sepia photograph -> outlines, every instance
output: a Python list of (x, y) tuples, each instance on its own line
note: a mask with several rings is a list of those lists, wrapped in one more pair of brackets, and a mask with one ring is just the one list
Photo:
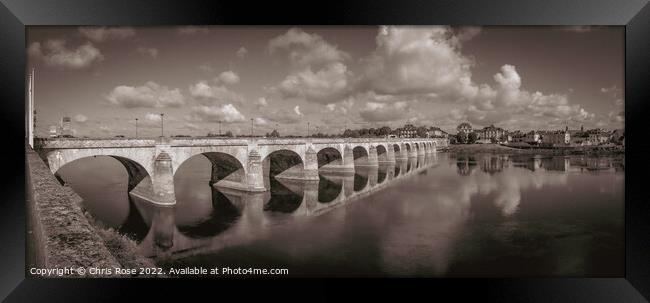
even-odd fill
[(106, 278), (389, 277), (621, 277), (625, 275), (625, 26), (342, 26), (31, 26), (25, 28), (26, 275), (38, 278)]

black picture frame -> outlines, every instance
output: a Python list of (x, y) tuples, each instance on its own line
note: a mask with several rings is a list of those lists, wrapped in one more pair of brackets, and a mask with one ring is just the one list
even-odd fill
[[(645, 188), (644, 174), (650, 167), (646, 159), (650, 146), (646, 133), (650, 94), (650, 7), (647, 0), (621, 1), (578, 1), (546, 0), (474, 1), (470, 0), (428, 1), (406, 0), (395, 1), (315, 2), (279, 1), (255, 3), (251, 1), (85, 1), (81, 0), (45, 1), (0, 0), (0, 88), (4, 131), (3, 138), (5, 152), (2, 207), (0, 213), (1, 255), (0, 262), (0, 297), (12, 302), (57, 301), (134, 301), (134, 295), (146, 300), (170, 299), (174, 296), (188, 297), (192, 295), (210, 294), (221, 300), (225, 295), (237, 298), (282, 299), (292, 298), (301, 300), (355, 298), (367, 301), (373, 298), (407, 300), (414, 295), (425, 296), (427, 301), (450, 295), (456, 301), (471, 297), (483, 300), (541, 302), (645, 302), (650, 296), (650, 193)], [(142, 26), (165, 25), (199, 25), (204, 24), (246, 24), (319, 25), (430, 24), (461, 25), (625, 25), (625, 107), (628, 132), (627, 161), (633, 164), (626, 171), (625, 197), (626, 255), (625, 276), (620, 278), (536, 278), (511, 279), (424, 279), (322, 280), (306, 279), (246, 280), (132, 279), (47, 279), (25, 278), (25, 143), (24, 116), (26, 60), (25, 35), (26, 25), (121, 25)], [(343, 290), (356, 290), (355, 295), (339, 293)]]

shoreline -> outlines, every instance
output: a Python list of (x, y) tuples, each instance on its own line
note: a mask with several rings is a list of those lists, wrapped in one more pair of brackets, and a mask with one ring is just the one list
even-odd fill
[(516, 148), (503, 145), (490, 143), (491, 144), (450, 144), (447, 149), (447, 152), (460, 153), (473, 153), (526, 154), (555, 155), (615, 155), (620, 154), (624, 155), (625, 151), (624, 147), (618, 146), (592, 146), (570, 147), (546, 148), (535, 147), (531, 146), (531, 148)]
[[(68, 186), (62, 186), (50, 171), (42, 160), (34, 151), (27, 147), (26, 158), (27, 213), (29, 225), (27, 226), (28, 238), (33, 241), (28, 248), (26, 259), (29, 265), (34, 268), (117, 268), (149, 267), (155, 265), (152, 259), (144, 257), (138, 250), (137, 245), (134, 241), (111, 228), (105, 226), (91, 216), (82, 206), (82, 198)], [(100, 274), (91, 277), (133, 277), (134, 275), (107, 274)], [(79, 277), (77, 272), (60, 277)], [(27, 272), (26, 276), (32, 277), (39, 276)], [(146, 275), (135, 275), (141, 277)]]

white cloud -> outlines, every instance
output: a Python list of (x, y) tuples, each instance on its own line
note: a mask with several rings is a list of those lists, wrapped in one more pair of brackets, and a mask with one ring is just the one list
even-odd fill
[(279, 50), (283, 50), (287, 52), (291, 64), (298, 67), (305, 67), (344, 61), (349, 58), (348, 54), (340, 50), (335, 46), (328, 43), (320, 36), (316, 34), (309, 34), (297, 28), (292, 28), (282, 35), (271, 39), (268, 46), (270, 52), (273, 53)]
[(185, 104), (184, 98), (178, 89), (170, 89), (166, 86), (162, 86), (152, 81), (150, 81), (141, 86), (136, 87), (123, 85), (116, 87), (108, 94), (105, 97), (111, 104), (127, 108), (146, 107), (179, 107)]
[(460, 39), (454, 35), (452, 28), (446, 26), (424, 27), (397, 27), (391, 26), (381, 28), (376, 38), (377, 48), (365, 62), (364, 82), (370, 89), (379, 93), (396, 94), (434, 93), (440, 96), (448, 96), (452, 98), (470, 97), (477, 93), (477, 88), (471, 81), (471, 71), (472, 61), (460, 53)]
[(73, 50), (66, 48), (66, 42), (63, 40), (48, 40), (43, 47), (38, 41), (31, 44), (28, 51), (31, 56), (41, 59), (48, 65), (76, 69), (81, 69), (86, 68), (95, 63), (102, 61), (104, 58), (99, 49), (96, 48), (89, 42), (80, 46)]
[(610, 87), (601, 88), (601, 92), (610, 96), (614, 98), (617, 98), (621, 96), (622, 90), (615, 85), (614, 85)]
[(203, 105), (199, 106), (196, 106), (191, 109), (191, 118), (197, 120), (207, 122), (216, 122), (221, 121), (229, 123), (236, 122), (241, 122), (245, 121), (245, 117), (239, 111), (235, 106), (229, 103), (222, 106), (207, 106)]
[(75, 122), (84, 123), (88, 121), (88, 117), (82, 114), (78, 114), (74, 116), (74, 120)]
[(260, 117), (256, 117), (254, 120), (254, 124), (257, 125), (267, 125), (268, 123), (269, 122), (265, 119)]
[(126, 38), (134, 36), (135, 32), (133, 28), (127, 27), (80, 27), (79, 30), (80, 33), (87, 38), (95, 42), (101, 42), (109, 40), (117, 40)]
[(154, 48), (139, 47), (135, 50), (139, 53), (151, 56), (153, 58), (157, 58), (158, 53), (158, 49)]
[(266, 120), (278, 123), (291, 124), (297, 123), (302, 120), (303, 116), (299, 109), (296, 112), (296, 108), (294, 108), (294, 111), (283, 109), (271, 109), (263, 112), (262, 114)]
[(464, 113), (457, 115), (466, 117), (470, 122), (485, 125), (497, 123), (506, 127), (520, 128), (521, 127), (546, 129), (551, 128), (561, 128), (571, 122), (585, 122), (594, 120), (595, 114), (589, 112), (577, 104), (570, 104), (567, 95), (561, 94), (546, 94), (539, 92), (532, 93), (522, 89), (522, 79), (514, 65), (503, 65), (499, 73), (493, 75), (496, 83), (496, 89), (485, 84), (480, 87), (479, 91), (472, 100), (472, 104), (468, 106)]
[(248, 51), (245, 47), (242, 46), (237, 50), (236, 55), (238, 58), (242, 59), (247, 55)]
[(295, 111), (296, 115), (301, 116), (303, 115), (300, 111), (299, 105), (296, 105), (294, 108), (294, 113)]
[(263, 108), (267, 106), (268, 106), (268, 100), (264, 97), (259, 97), (255, 104), (258, 108), (259, 109)]
[(206, 34), (210, 32), (209, 29), (210, 28), (198, 26), (182, 26), (177, 28), (177, 32), (180, 34), (186, 35), (201, 34)]
[(145, 115), (145, 119), (146, 121), (159, 122), (162, 120), (162, 116), (160, 114), (156, 113), (148, 113)]
[(335, 46), (330, 44), (317, 34), (310, 34), (296, 28), (292, 28), (282, 35), (271, 39), (268, 46), (270, 53), (281, 51), (287, 53), (290, 65), (290, 71), (286, 78), (273, 88), (281, 94), (283, 98), (300, 98), (325, 104), (335, 102), (347, 94), (351, 86), (352, 73), (347, 68), (344, 62), (350, 58), (349, 54), (340, 50)]
[(333, 63), (315, 72), (310, 68), (292, 73), (285, 78), (276, 88), (285, 98), (301, 98), (322, 103), (329, 103), (334, 102), (344, 96), (348, 88), (351, 74), (347, 70), (346, 64), (338, 63)]
[(482, 28), (477, 26), (460, 26), (462, 27), (457, 27), (453, 28), (455, 36), (459, 41), (459, 42), (463, 42), (468, 41), (472, 39), (476, 36), (480, 34), (482, 30)]
[(409, 105), (404, 101), (392, 103), (366, 102), (364, 108), (360, 110), (359, 114), (365, 121), (374, 122), (382, 122), (393, 121), (405, 118), (407, 113), (409, 109)]
[(211, 85), (206, 81), (201, 81), (195, 84), (194, 84), (189, 87), (190, 96), (191, 96), (196, 100), (203, 104), (230, 103), (234, 103), (241, 104), (244, 100), (243, 96), (233, 91), (222, 85)]
[(221, 73), (218, 77), (219, 81), (227, 85), (233, 85), (239, 83), (240, 79), (240, 78), (235, 72), (231, 71), (226, 71)]

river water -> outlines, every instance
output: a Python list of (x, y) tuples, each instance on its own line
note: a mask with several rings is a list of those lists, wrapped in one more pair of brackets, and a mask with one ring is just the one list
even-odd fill
[(354, 176), (321, 175), (319, 182), (301, 182), (271, 179), (271, 192), (248, 194), (208, 186), (212, 166), (206, 157), (196, 156), (186, 161), (175, 174), (176, 207), (157, 207), (127, 193), (127, 173), (118, 161), (107, 156), (81, 159), (60, 168), (59, 174), (84, 200), (84, 207), (99, 220), (136, 240), (144, 254), (155, 257), (162, 267), (201, 266), (205, 267), (286, 268), (292, 276), (421, 276), (425, 277), (620, 276), (624, 275), (624, 156), (593, 157), (587, 156), (548, 156), (439, 153), (432, 157), (414, 158), (392, 165), (382, 164), (379, 168), (358, 167)]

